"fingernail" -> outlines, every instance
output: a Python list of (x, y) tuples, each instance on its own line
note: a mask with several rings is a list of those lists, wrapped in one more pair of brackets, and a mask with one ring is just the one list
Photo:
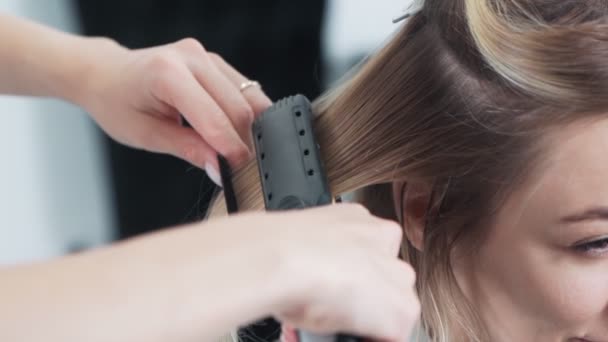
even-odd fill
[(212, 164), (206, 163), (205, 166), (205, 170), (209, 178), (217, 185), (221, 187), (222, 187), (222, 183), (220, 174), (219, 172)]

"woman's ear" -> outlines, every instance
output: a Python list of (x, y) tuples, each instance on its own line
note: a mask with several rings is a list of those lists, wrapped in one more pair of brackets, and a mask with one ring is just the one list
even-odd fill
[(407, 182), (406, 184), (402, 183), (395, 183), (393, 186), (394, 201), (396, 206), (398, 216), (403, 224), (404, 232), (405, 236), (418, 251), (423, 251), (424, 247), (424, 232), (427, 215), (432, 190), (430, 186), (420, 182)]

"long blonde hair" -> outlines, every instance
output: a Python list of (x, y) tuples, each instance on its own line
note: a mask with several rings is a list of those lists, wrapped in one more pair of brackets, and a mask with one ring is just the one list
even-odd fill
[[(315, 129), (332, 191), (337, 194), (359, 190), (359, 200), (379, 215), (396, 219), (389, 183), (399, 180), (424, 182), (433, 187), (433, 197), (428, 209), (423, 253), (404, 243), (402, 257), (411, 263), (417, 272), (417, 288), (422, 306), (422, 323), (432, 341), (443, 342), (459, 339), (471, 341), (488, 341), (488, 332), (456, 282), (451, 265), (451, 255), (455, 246), (468, 240), (489, 220), (500, 203), (528, 174), (542, 150), (539, 137), (549, 128), (608, 111), (608, 3), (603, 0), (427, 0), (422, 11), (415, 15), (387, 45), (368, 60), (350, 79), (315, 101)], [(263, 209), (259, 175), (253, 163), (237, 171), (234, 181), (240, 209), (245, 210)], [(220, 214), (224, 211), (222, 199), (214, 205), (213, 214)]]

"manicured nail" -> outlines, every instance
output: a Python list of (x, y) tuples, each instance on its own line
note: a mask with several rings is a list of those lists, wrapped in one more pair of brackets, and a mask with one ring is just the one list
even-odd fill
[(206, 163), (205, 166), (205, 170), (209, 178), (216, 184), (221, 187), (222, 187), (222, 183), (220, 174), (219, 172), (212, 164)]

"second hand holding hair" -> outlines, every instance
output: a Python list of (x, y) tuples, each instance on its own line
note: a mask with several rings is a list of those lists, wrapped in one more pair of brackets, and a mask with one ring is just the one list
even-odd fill
[[(341, 331), (384, 341), (402, 342), (408, 339), (419, 314), (419, 305), (414, 289), (415, 274), (409, 265), (396, 258), (402, 238), (401, 228), (394, 222), (374, 217), (364, 207), (354, 204), (338, 204), (324, 207), (284, 213), (252, 214), (257, 215), (267, 215), (268, 224), (275, 227), (267, 239), (276, 242), (274, 247), (281, 251), (276, 256), (280, 258), (285, 270), (280, 283), (290, 290), (290, 294), (271, 314), (283, 323), (316, 334), (329, 334)], [(230, 219), (240, 220), (240, 214)], [(246, 220), (250, 214), (244, 214), (242, 219)]]

